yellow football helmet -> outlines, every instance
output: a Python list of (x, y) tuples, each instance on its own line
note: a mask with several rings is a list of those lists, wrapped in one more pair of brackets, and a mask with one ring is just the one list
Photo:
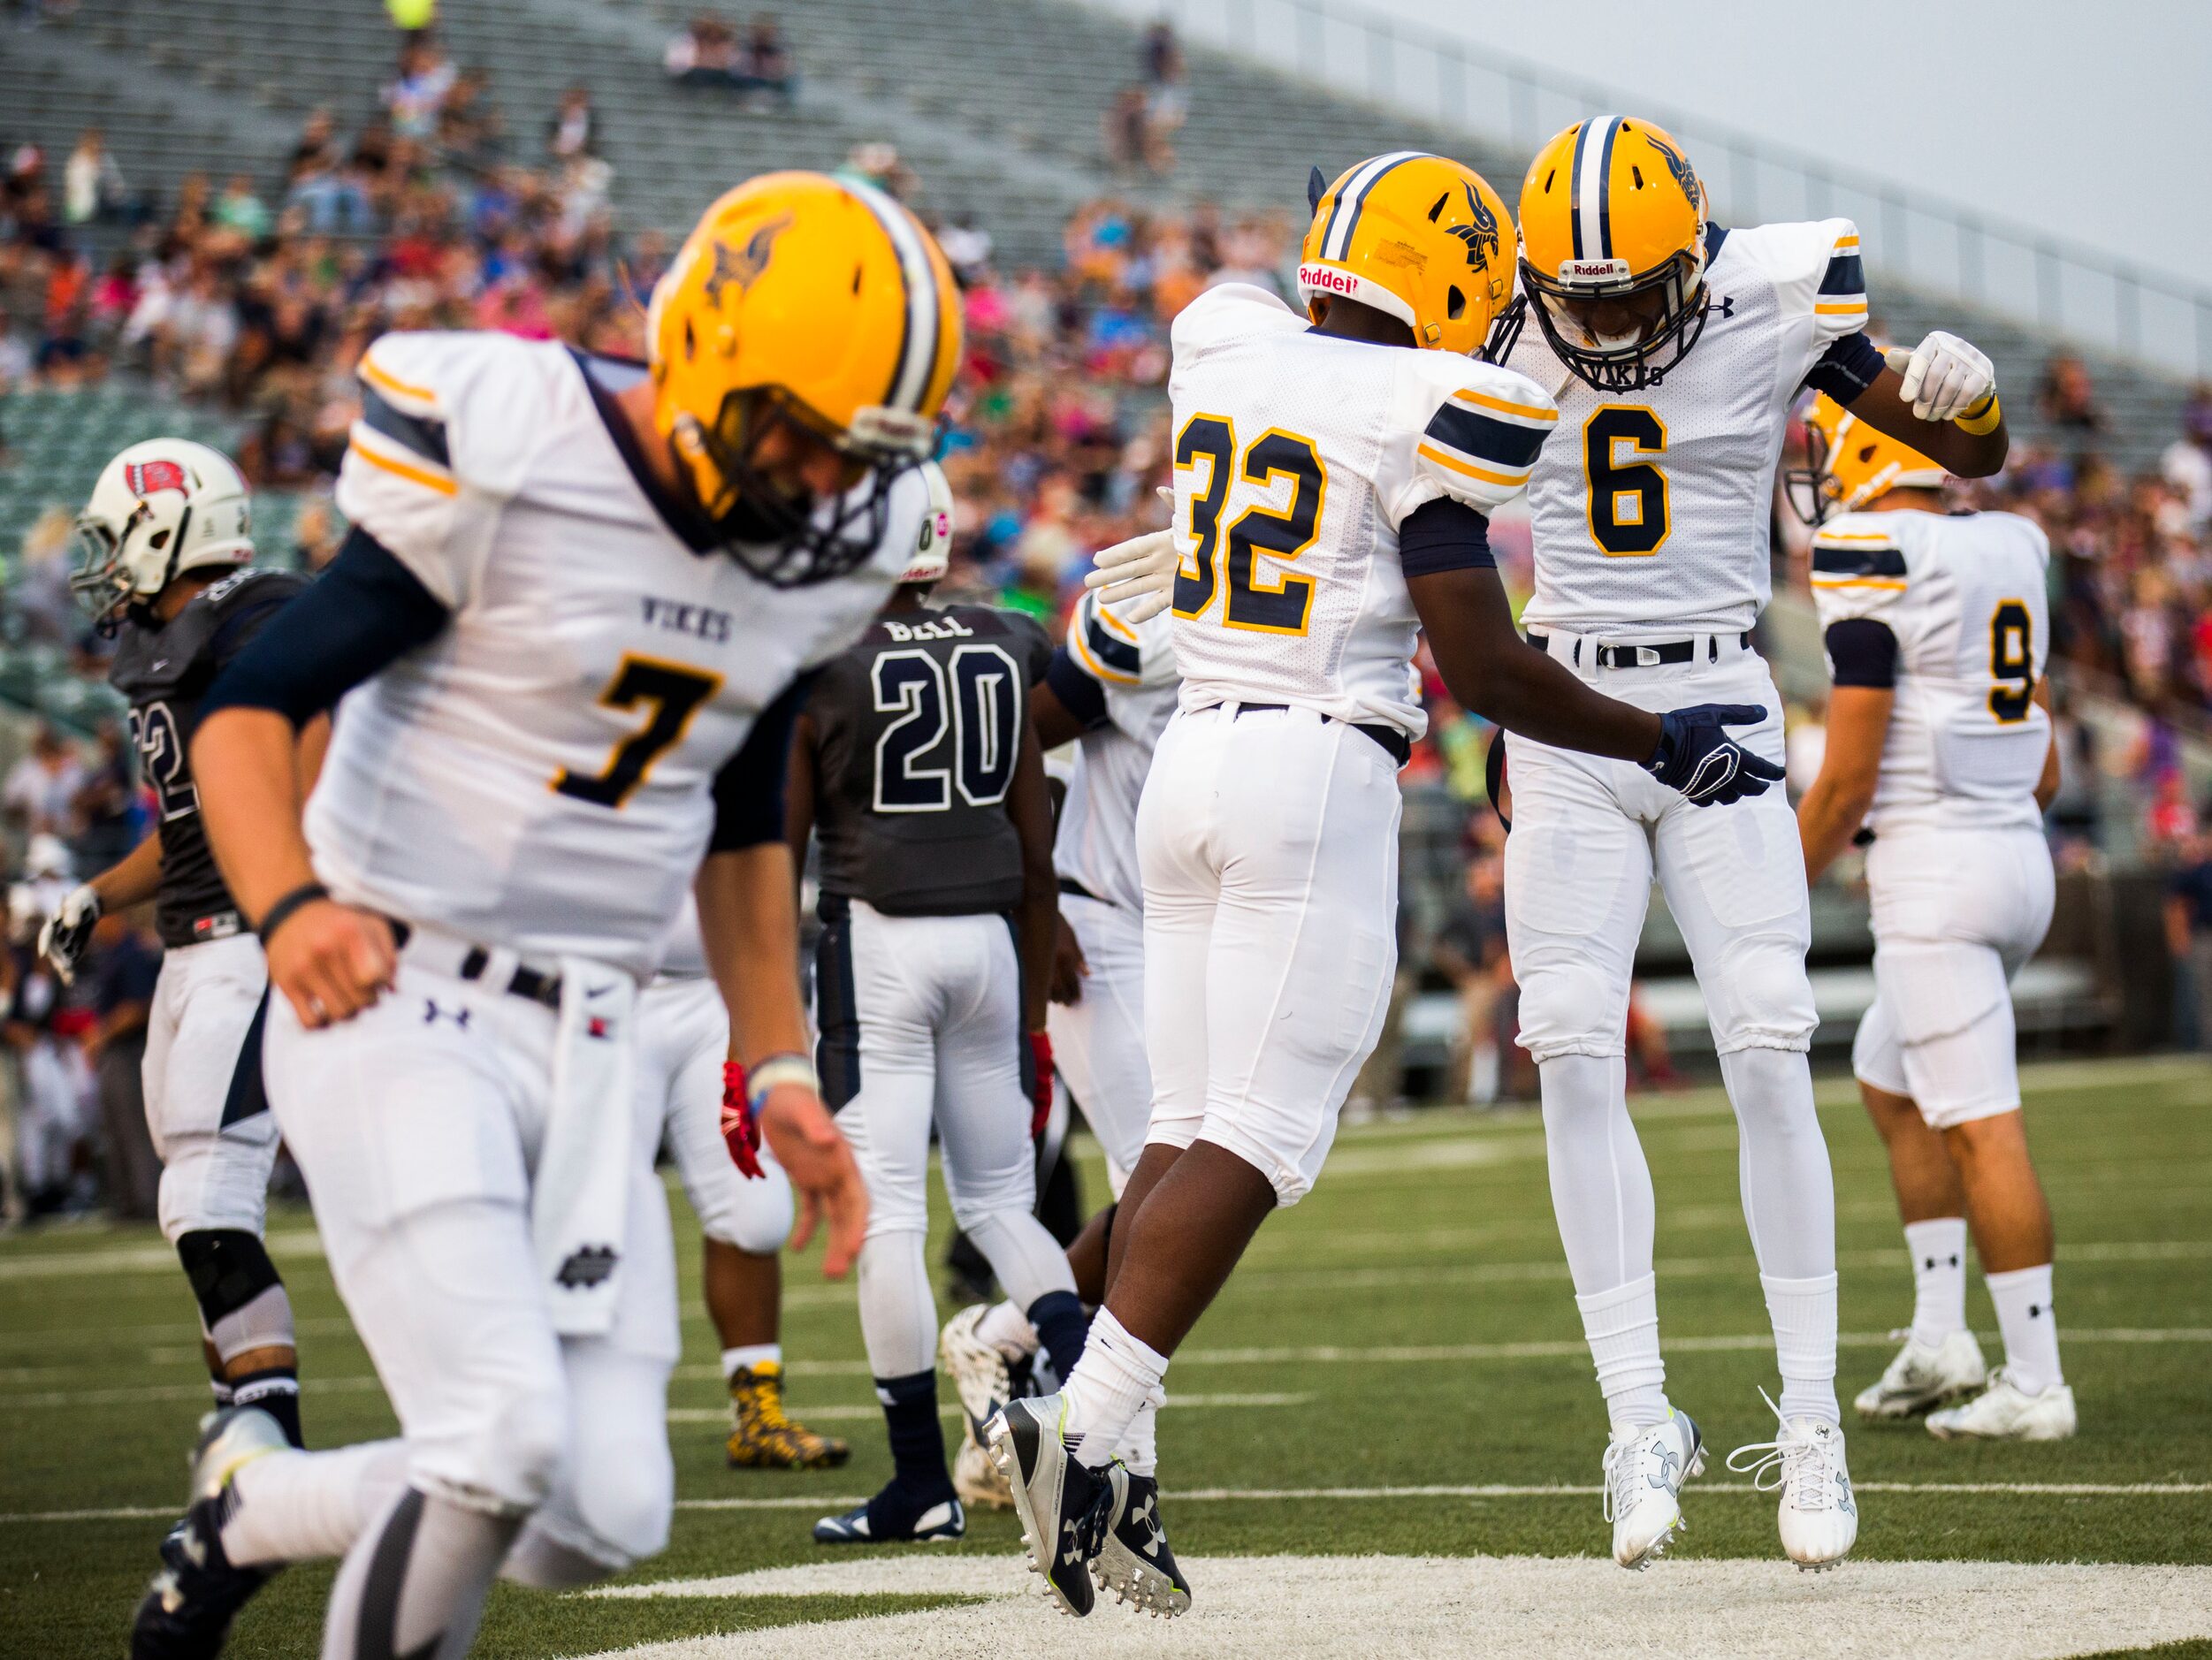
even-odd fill
[[(654, 291), (647, 328), (657, 428), (670, 443), (695, 499), (734, 556), (761, 579), (782, 587), (830, 579), (865, 563), (881, 542), (892, 482), (934, 452), (937, 418), (962, 356), (962, 313), (957, 287), (939, 245), (906, 209), (872, 186), (808, 171), (765, 174), (728, 192), (708, 209)], [(774, 483), (758, 464), (764, 441), (785, 424), (835, 448), (843, 459), (841, 497), (826, 503)]]
[(1786, 487), (1792, 507), (1806, 522), (1817, 525), (1834, 514), (1857, 511), (1896, 488), (1941, 489), (1949, 476), (1940, 463), (1861, 421), (1823, 392), (1805, 417), (1807, 466), (1787, 474)]
[(1642, 120), (1608, 115), (1576, 123), (1545, 143), (1529, 168), (1520, 199), (1521, 272), (1546, 339), (1569, 369), (1599, 391), (1626, 392), (1657, 384), (1691, 348), (1704, 328), (1706, 194), (1681, 147), (1666, 131)]
[[(1406, 322), (1420, 347), (1502, 359), (1519, 327), (1511, 305), (1514, 289), (1512, 219), (1500, 195), (1475, 171), (1442, 156), (1411, 151), (1379, 156), (1362, 162), (1324, 187), (1316, 168), (1308, 193), (1313, 217), (1302, 247), (1297, 281), (1312, 318), (1320, 322), (1331, 297), (1342, 295)], [(1492, 340), (1493, 325), (1510, 317), (1512, 332)]]

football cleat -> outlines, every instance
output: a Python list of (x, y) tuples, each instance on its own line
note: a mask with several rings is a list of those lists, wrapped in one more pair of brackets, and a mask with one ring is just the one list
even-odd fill
[(1820, 1571), (1834, 1567), (1847, 1557), (1856, 1539), (1859, 1519), (1846, 1461), (1843, 1435), (1840, 1427), (1808, 1417), (1783, 1419), (1779, 1408), (1761, 1391), (1781, 1427), (1773, 1442), (1748, 1444), (1731, 1452), (1727, 1460), (1729, 1470), (1751, 1475), (1756, 1490), (1780, 1492), (1778, 1527), (1785, 1554), (1804, 1571)]
[(1072, 1454), (1060, 1432), (1066, 1407), (1064, 1395), (1009, 1403), (990, 1419), (984, 1439), (988, 1452), (1010, 1485), (1031, 1568), (1045, 1580), (1047, 1595), (1064, 1612), (1079, 1618), (1089, 1614), (1095, 1602), (1091, 1565), (1099, 1557), (1114, 1516), (1117, 1489), (1105, 1473), (1088, 1470)]
[(972, 1424), (983, 1424), (1014, 1395), (1008, 1363), (996, 1345), (978, 1336), (975, 1329), (988, 1310), (988, 1305), (976, 1304), (961, 1310), (942, 1329), (940, 1357)]
[(219, 1654), (238, 1611), (278, 1571), (273, 1566), (233, 1567), (224, 1554), (220, 1531), (234, 1501), (230, 1484), (238, 1472), (257, 1457), (292, 1451), (279, 1425), (266, 1412), (250, 1406), (223, 1409), (204, 1417), (194, 1454), (187, 1510), (160, 1546), (161, 1567), (151, 1580), (134, 1616), (130, 1650), (133, 1660), (202, 1660)]
[(1702, 1436), (1695, 1422), (1684, 1413), (1670, 1409), (1670, 1418), (1640, 1431), (1632, 1431), (1612, 1441), (1604, 1455), (1605, 1515), (1612, 1522), (1613, 1555), (1620, 1566), (1638, 1571), (1666, 1553), (1675, 1534), (1685, 1527), (1678, 1498), (1682, 1483), (1703, 1471), (1705, 1461)]
[(965, 1512), (957, 1496), (949, 1493), (919, 1495), (919, 1499), (895, 1480), (873, 1498), (844, 1514), (821, 1518), (813, 1527), (812, 1536), (816, 1543), (835, 1545), (906, 1542), (936, 1543), (957, 1542), (965, 1534)]
[(2052, 1441), (2071, 1438), (2077, 1428), (2077, 1412), (2071, 1387), (2060, 1382), (2033, 1396), (2022, 1391), (2005, 1368), (1999, 1368), (1985, 1391), (1972, 1399), (1931, 1415), (1926, 1423), (1930, 1435), (1942, 1440), (1968, 1439)]
[(1170, 1549), (1159, 1515), (1157, 1480), (1135, 1474), (1117, 1461), (1105, 1473), (1114, 1496), (1110, 1522), (1092, 1572), (1099, 1589), (1113, 1593), (1117, 1601), (1156, 1617), (1174, 1618), (1189, 1611), (1193, 1596)]
[(995, 1510), (1011, 1509), (1013, 1502), (1011, 1488), (990, 1458), (977, 1435), (973, 1423), (964, 1424), (962, 1441), (952, 1460), (951, 1479), (956, 1492), (969, 1507)]
[(1986, 1367), (1978, 1343), (1971, 1331), (1962, 1329), (1947, 1335), (1940, 1344), (1931, 1346), (1910, 1336), (1878, 1381), (1859, 1393), (1853, 1405), (1860, 1416), (1869, 1420), (1900, 1420), (1926, 1413), (1981, 1388), (1986, 1380)]
[(726, 1444), (727, 1461), (732, 1468), (816, 1469), (842, 1466), (850, 1458), (850, 1444), (844, 1439), (819, 1434), (787, 1416), (782, 1401), (782, 1367), (778, 1361), (764, 1361), (754, 1367), (739, 1368), (729, 1379), (734, 1425)]

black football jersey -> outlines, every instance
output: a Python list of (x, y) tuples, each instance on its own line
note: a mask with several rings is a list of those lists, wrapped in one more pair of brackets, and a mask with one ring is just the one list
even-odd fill
[(193, 925), (235, 910), (205, 836), (187, 753), (201, 700), (218, 673), (308, 581), (294, 574), (245, 568), (209, 586), (164, 625), (126, 619), (110, 672), (110, 682), (129, 703), (131, 728), (146, 782), (155, 796), (163, 862), (156, 900), (156, 929), (165, 946), (186, 946), (217, 935)]
[(973, 605), (881, 618), (820, 674), (806, 708), (817, 733), (815, 811), (822, 888), (891, 914), (956, 915), (1011, 910), (1023, 897), (1020, 841), (1004, 806), (1022, 741), (1029, 688), (1043, 677), (1052, 647), (1037, 621), (1023, 613)]

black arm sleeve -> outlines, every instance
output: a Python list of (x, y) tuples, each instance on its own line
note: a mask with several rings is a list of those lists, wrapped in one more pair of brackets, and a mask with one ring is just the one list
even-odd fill
[(217, 676), (200, 708), (201, 719), (224, 707), (268, 709), (284, 715), (296, 727), (333, 706), (346, 692), (444, 630), (450, 615), (413, 574), (367, 532), (355, 527), (327, 572), (286, 607), (282, 628), (263, 628)]
[(1098, 681), (1082, 670), (1064, 645), (1055, 651), (1046, 667), (1044, 681), (1065, 708), (1087, 728), (1094, 728), (1106, 722), (1109, 717), (1103, 689)]
[(715, 819), (708, 852), (730, 852), (784, 840), (786, 794), (790, 747), (797, 718), (805, 704), (815, 676), (810, 673), (800, 675), (758, 717), (744, 745), (717, 773), (713, 785)]
[(1400, 527), (1400, 552), (1404, 575), (1408, 578), (1461, 568), (1496, 567), (1487, 539), (1487, 520), (1481, 513), (1453, 499), (1440, 497), (1425, 503), (1406, 516)]
[(1833, 667), (1834, 684), (1887, 689), (1895, 687), (1898, 643), (1889, 625), (1872, 618), (1850, 618), (1830, 624), (1825, 634), (1825, 645)]
[(1862, 331), (1833, 341), (1805, 377), (1804, 385), (1829, 395), (1837, 404), (1848, 407), (1877, 379), (1885, 365), (1882, 354)]

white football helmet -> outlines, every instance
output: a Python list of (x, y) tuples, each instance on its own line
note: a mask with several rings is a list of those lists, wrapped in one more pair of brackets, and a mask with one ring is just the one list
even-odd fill
[(947, 574), (954, 528), (954, 500), (949, 481), (941, 467), (934, 460), (922, 463), (920, 469), (928, 487), (929, 501), (915, 553), (898, 579), (900, 584), (935, 583)]
[(121, 452), (103, 470), (88, 504), (74, 522), (79, 559), (70, 585), (80, 605), (99, 623), (111, 622), (124, 605), (149, 601), (179, 575), (192, 569), (242, 565), (252, 559), (249, 491), (240, 470), (226, 456), (206, 445), (183, 439), (160, 438), (135, 444)]

